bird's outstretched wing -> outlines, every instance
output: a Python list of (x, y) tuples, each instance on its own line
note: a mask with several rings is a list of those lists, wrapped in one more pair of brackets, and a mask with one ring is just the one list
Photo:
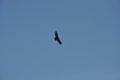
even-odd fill
[(56, 30), (54, 40), (58, 41), (58, 42), (61, 46), (62, 43), (58, 35), (57, 31)]

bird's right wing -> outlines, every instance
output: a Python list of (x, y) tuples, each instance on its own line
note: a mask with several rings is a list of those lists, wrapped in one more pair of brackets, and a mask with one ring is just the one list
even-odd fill
[(58, 38), (57, 41), (60, 43), (58, 44), (62, 44), (61, 40)]

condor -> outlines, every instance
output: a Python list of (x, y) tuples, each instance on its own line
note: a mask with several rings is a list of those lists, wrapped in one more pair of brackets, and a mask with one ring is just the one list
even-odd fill
[(57, 41), (61, 46), (62, 43), (58, 35), (57, 31), (55, 31), (55, 35), (54, 40)]

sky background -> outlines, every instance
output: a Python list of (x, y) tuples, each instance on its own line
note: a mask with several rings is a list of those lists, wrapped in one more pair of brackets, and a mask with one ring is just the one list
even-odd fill
[[(0, 80), (120, 80), (120, 0), (0, 0)], [(61, 45), (54, 41), (54, 31), (57, 30), (59, 34), (61, 40), (63, 44)]]

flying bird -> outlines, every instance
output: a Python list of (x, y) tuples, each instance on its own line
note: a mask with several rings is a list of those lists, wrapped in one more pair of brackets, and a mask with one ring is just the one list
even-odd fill
[(54, 40), (57, 41), (61, 46), (62, 43), (58, 35), (57, 31), (55, 31), (55, 35)]

